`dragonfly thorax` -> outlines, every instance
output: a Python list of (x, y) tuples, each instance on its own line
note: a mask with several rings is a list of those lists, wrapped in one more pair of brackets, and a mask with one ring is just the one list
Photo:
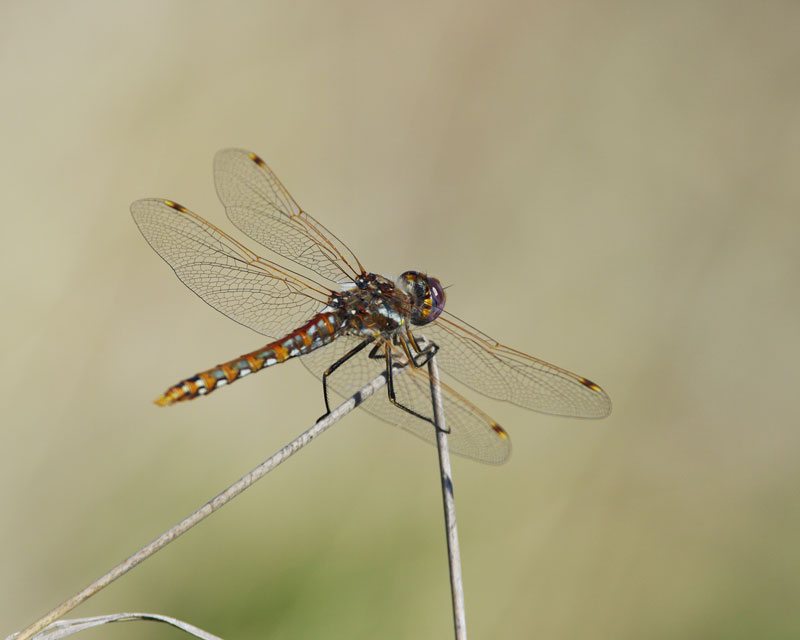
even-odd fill
[(389, 338), (413, 319), (413, 302), (411, 296), (400, 289), (389, 279), (377, 274), (367, 273), (358, 277), (355, 281), (356, 287), (340, 292), (333, 301), (344, 318), (348, 332), (369, 337), (383, 336)]

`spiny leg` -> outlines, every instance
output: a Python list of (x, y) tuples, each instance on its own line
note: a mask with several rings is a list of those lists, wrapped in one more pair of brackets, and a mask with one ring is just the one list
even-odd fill
[[(420, 368), (429, 363), (432, 357), (440, 350), (437, 344), (429, 340), (425, 339), (427, 343), (424, 349), (420, 347), (415, 337), (407, 326), (406, 331), (408, 341), (400, 335), (398, 338), (407, 357), (415, 368)], [(411, 352), (412, 347), (416, 352), (416, 356), (421, 357), (419, 361)], [(438, 429), (440, 428), (435, 422), (431, 421)], [(445, 432), (450, 433), (449, 427)]]
[(396, 338), (397, 343), (401, 346), (405, 354), (409, 364), (410, 364), (416, 368), (417, 366), (413, 354), (412, 354), (407, 341), (401, 337)]
[(418, 352), (422, 351), (421, 350), (418, 344), (414, 335), (411, 331), (410, 328), (406, 327), (406, 334), (413, 348)]
[(322, 376), (323, 388), (323, 393), (326, 411), (318, 420), (318, 421), (328, 416), (330, 412), (327, 383), (327, 378), (333, 373), (342, 365), (351, 358), (361, 351), (375, 339), (371, 337), (366, 339), (341, 357), (326, 369)]
[[(391, 402), (400, 409), (424, 421), (434, 424), (433, 420), (404, 405), (397, 400), (394, 387), (394, 366), (392, 356), (392, 349), (390, 344), (384, 343), (386, 363), (388, 395)], [(397, 365), (400, 368), (405, 365)]]
[[(409, 328), (405, 328), (408, 341), (403, 337), (399, 337), (401, 345), (410, 361), (416, 369), (426, 365), (433, 356), (438, 352), (439, 348), (435, 343), (429, 341), (423, 350), (417, 342), (415, 337)], [(413, 356), (408, 343), (417, 352)]]
[(385, 354), (383, 351), (384, 342), (380, 341), (373, 346), (368, 355), (368, 359), (379, 360), (385, 360)]

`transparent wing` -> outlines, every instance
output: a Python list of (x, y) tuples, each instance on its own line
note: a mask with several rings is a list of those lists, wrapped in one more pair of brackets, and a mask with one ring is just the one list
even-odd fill
[(301, 208), (262, 159), (254, 153), (240, 149), (226, 149), (217, 153), (214, 162), (214, 170), (216, 189), (230, 219), (239, 229), (258, 242), (283, 257), (307, 268), (335, 283), (350, 281), (365, 271), (358, 260), (345, 244)]
[(327, 305), (331, 291), (259, 257), (232, 238), (183, 206), (168, 200), (146, 199), (132, 203), (131, 210), (134, 220), (147, 241), (160, 256), (170, 265), (183, 283), (210, 305), (237, 322), (269, 337), (280, 338)]
[(441, 369), (469, 387), (489, 397), (510, 402), (519, 406), (545, 413), (584, 418), (601, 418), (611, 414), (611, 400), (599, 386), (587, 379), (501, 344), (445, 311), (433, 324), (418, 328), (415, 332), (435, 342), (440, 348), (437, 359)]
[[(452, 389), (442, 384), (443, 404), (447, 427), (450, 431), (449, 442), (450, 450), (460, 455), (490, 464), (501, 464), (509, 458), (511, 446), (508, 435), (496, 422)], [(345, 363), (328, 378), (328, 388), (344, 398), (355, 393), (367, 382), (385, 370), (385, 360), (375, 360), (368, 357), (369, 349), (365, 349)], [(373, 415), (391, 424), (399, 426), (427, 442), (435, 443), (436, 439), (433, 425), (398, 408), (388, 400), (387, 389), (382, 389), (360, 406)], [(426, 368), (414, 369), (406, 367), (404, 371), (395, 374), (394, 382), (397, 400), (422, 415), (432, 419), (432, 407), (430, 383)], [(361, 342), (359, 337), (343, 336), (324, 348), (299, 358), (310, 372), (319, 378), (328, 367)], [(406, 361), (402, 351), (393, 351), (395, 361)]]

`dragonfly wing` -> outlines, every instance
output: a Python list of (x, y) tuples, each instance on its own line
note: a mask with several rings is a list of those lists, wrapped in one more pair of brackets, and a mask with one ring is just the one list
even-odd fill
[[(448, 440), (451, 452), (485, 463), (501, 464), (509, 458), (511, 447), (509, 437), (492, 419), (453, 390), (442, 384), (442, 395), (446, 423), (450, 433)], [(386, 369), (384, 359), (375, 360), (368, 357), (369, 349), (365, 349), (337, 369), (328, 379), (328, 389), (343, 397), (349, 397)], [(433, 425), (400, 409), (389, 401), (386, 389), (382, 389), (363, 403), (360, 408), (389, 423), (399, 426), (420, 438), (431, 443), (437, 442)], [(425, 417), (432, 418), (432, 406), (429, 375), (426, 368), (415, 369), (407, 368), (395, 374), (394, 383), (397, 400)], [(359, 337), (342, 336), (328, 346), (301, 357), (301, 361), (311, 373), (320, 378), (328, 367), (361, 342)], [(395, 352), (395, 361), (404, 359), (402, 352)]]
[(217, 153), (214, 162), (214, 170), (216, 189), (230, 219), (238, 228), (256, 241), (285, 258), (313, 271), (334, 283), (350, 282), (364, 271), (358, 260), (345, 244), (309, 214), (303, 211), (264, 161), (254, 153), (240, 149), (226, 149)]
[(278, 338), (288, 333), (326, 306), (330, 292), (323, 287), (261, 258), (229, 236), (183, 206), (168, 200), (146, 199), (133, 202), (131, 209), (134, 220), (149, 244), (173, 269), (182, 282), (207, 303), (237, 322), (269, 337)]
[(478, 392), (492, 398), (510, 402), (519, 406), (544, 413), (585, 418), (603, 418), (611, 413), (611, 401), (607, 394), (596, 384), (585, 378), (501, 344), (445, 311), (433, 324), (419, 328), (415, 333), (430, 339), (440, 347), (437, 360), (443, 371)]

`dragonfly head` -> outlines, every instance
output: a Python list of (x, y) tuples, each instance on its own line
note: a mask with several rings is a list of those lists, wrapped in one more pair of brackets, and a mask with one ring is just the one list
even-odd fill
[(410, 319), (414, 325), (425, 325), (437, 319), (445, 307), (446, 298), (444, 289), (438, 279), (416, 271), (406, 271), (398, 277), (396, 284), (398, 288), (404, 292), (411, 298), (412, 306)]

